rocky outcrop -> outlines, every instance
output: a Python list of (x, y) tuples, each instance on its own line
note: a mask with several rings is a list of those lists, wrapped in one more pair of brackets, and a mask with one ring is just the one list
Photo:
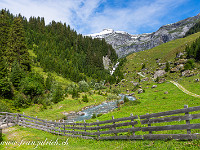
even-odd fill
[(176, 23), (165, 25), (155, 32), (151, 33), (147, 33), (135, 35), (128, 34), (127, 32), (119, 31), (115, 31), (111, 29), (104, 29), (102, 32), (94, 34), (88, 35), (86, 36), (90, 36), (94, 38), (103, 38), (105, 39), (107, 43), (111, 44), (116, 51), (119, 57), (122, 57), (127, 55), (131, 53), (145, 50), (150, 49), (159, 45), (163, 43), (165, 43), (175, 39), (182, 38), (189, 29), (194, 26), (197, 21), (200, 20), (200, 15), (196, 15), (198, 16), (191, 17)]
[(157, 77), (160, 77), (164, 75), (165, 74), (166, 74), (165, 70), (159, 70), (155, 72), (154, 76), (155, 80)]

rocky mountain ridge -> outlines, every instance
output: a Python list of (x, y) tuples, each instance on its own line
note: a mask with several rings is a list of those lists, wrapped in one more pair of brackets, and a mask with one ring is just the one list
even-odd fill
[(151, 33), (147, 33), (135, 35), (132, 35), (126, 32), (122, 31), (115, 31), (112, 29), (104, 29), (102, 32), (94, 34), (87, 35), (87, 36), (91, 36), (93, 38), (103, 38), (105, 39), (107, 43), (111, 44), (116, 51), (119, 57), (123, 57), (134, 52), (142, 51), (145, 50), (150, 49), (164, 43), (180, 38), (182, 38), (189, 29), (195, 25), (200, 19), (200, 14), (196, 15), (198, 16), (191, 17), (178, 22), (162, 26), (155, 32)]

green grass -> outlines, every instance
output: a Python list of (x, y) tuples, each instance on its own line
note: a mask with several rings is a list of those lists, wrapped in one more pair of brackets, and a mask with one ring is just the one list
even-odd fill
[[(48, 106), (47, 109), (43, 109), (42, 105), (36, 105), (36, 104), (26, 109), (21, 109), (21, 112), (19, 113), (25, 113), (25, 115), (28, 115), (36, 117), (37, 116), (38, 118), (50, 120), (58, 120), (63, 119), (64, 115), (61, 113), (65, 112), (74, 111), (78, 112), (79, 111), (83, 108), (87, 106), (96, 105), (101, 103), (105, 101), (106, 101), (106, 97), (99, 95), (95, 95), (88, 96), (89, 101), (90, 102), (86, 103), (81, 100), (82, 98), (82, 96), (79, 96), (81, 97), (77, 99), (73, 99), (70, 97), (64, 98), (66, 99), (58, 103), (51, 106)], [(82, 95), (84, 95), (83, 93)]]
[[(38, 146), (37, 149), (109, 149), (164, 149), (162, 150), (169, 149), (200, 149), (200, 140), (185, 141), (169, 140), (110, 140), (104, 141), (88, 140), (77, 138), (73, 138), (51, 134), (46, 132), (33, 129), (26, 128), (15, 126), (17, 127), (9, 128), (13, 130), (3, 134), (3, 140), (6, 141), (39, 141), (45, 141), (45, 139), (56, 141), (57, 138), (60, 144), (68, 139), (68, 145), (59, 145), (49, 146), (51, 145)], [(87, 122), (95, 122), (97, 119), (101, 121), (111, 119), (112, 115), (116, 118), (127, 117), (132, 113), (135, 115), (143, 115), (147, 113), (154, 113), (178, 109), (182, 109), (186, 105), (191, 107), (200, 105), (200, 98), (195, 98), (184, 93), (174, 85), (168, 81), (162, 84), (158, 84), (151, 80), (146, 82), (141, 82), (141, 86), (146, 92), (138, 95), (135, 91), (136, 102), (130, 102), (126, 103), (119, 108), (107, 114), (105, 114), (95, 119), (87, 120)], [(145, 63), (147, 68), (149, 68), (151, 72), (155, 70), (157, 66), (156, 61), (157, 57), (162, 60), (159, 62), (173, 61), (177, 52), (183, 51), (186, 43), (190, 43), (200, 36), (200, 32), (196, 34), (180, 39), (163, 44), (150, 50), (132, 54), (127, 57), (127, 62), (124, 67), (124, 72), (128, 73), (125, 77), (126, 81), (119, 87), (124, 93), (126, 89), (132, 90), (134, 87), (130, 81), (138, 81), (139, 76), (135, 75), (140, 71), (143, 62)], [(63, 117), (62, 112), (74, 111), (78, 111), (85, 106), (98, 104), (106, 100), (106, 97), (98, 95), (88, 96), (89, 99), (89, 103), (85, 103), (78, 100), (74, 100), (69, 97), (62, 101), (45, 110), (41, 110), (41, 106), (37, 105), (32, 106), (29, 108), (22, 110), (26, 115), (35, 116), (42, 119), (53, 120), (61, 119)], [(197, 76), (194, 77), (184, 78), (178, 81), (181, 85), (191, 92), (199, 94), (198, 90), (200, 86), (199, 83), (194, 83), (193, 81)], [(21, 146), (3, 145), (4, 149), (32, 149), (36, 146), (25, 145)], [(161, 134), (172, 133), (186, 133), (186, 130), (182, 131), (160, 131)], [(35, 67), (35, 70), (46, 75), (40, 68)], [(68, 81), (62, 78), (57, 79), (68, 84)], [(200, 134), (200, 130), (192, 130), (192, 133), (196, 132)], [(193, 123), (199, 123), (199, 118), (198, 120), (190, 121)], [(173, 123), (162, 123), (162, 125), (170, 125)], [(156, 84), (157, 88), (152, 89), (151, 87)], [(164, 94), (167, 90), (168, 94)], [(178, 125), (180, 122), (177, 122)]]
[(189, 91), (198, 95), (200, 95), (200, 89), (199, 91), (200, 87), (200, 82), (195, 82), (195, 79), (200, 79), (200, 75), (199, 74), (191, 77), (182, 77), (182, 78), (178, 80), (179, 85), (180, 84)]
[(125, 68), (129, 68), (129, 71), (134, 70), (140, 70), (142, 66), (142, 63), (145, 63), (147, 68), (151, 68), (154, 69), (157, 67), (156, 60), (157, 58), (161, 59), (161, 63), (169, 61), (173, 61), (176, 56), (176, 53), (184, 51), (186, 44), (189, 44), (195, 40), (200, 36), (200, 32), (197, 33), (189, 36), (188, 37), (179, 39), (162, 44), (149, 50), (142, 51), (140, 52), (134, 53), (128, 56), (127, 57), (128, 62), (126, 64)]
[[(9, 129), (13, 131), (11, 131), (7, 133), (3, 136), (4, 141), (16, 141), (19, 143), (23, 142), (25, 143), (31, 141), (29, 142), (33, 142), (37, 143), (34, 145), (31, 145), (21, 144), (21, 146), (17, 144), (13, 145), (3, 145), (5, 150), (6, 149), (26, 150), (35, 149), (52, 150), (59, 149), (66, 150), (70, 149), (77, 150), (87, 150), (85, 149), (94, 150), (99, 149), (103, 150), (112, 149), (144, 149), (144, 150), (149, 149), (161, 149), (165, 150), (170, 149), (174, 150), (177, 149), (199, 149), (200, 147), (199, 142), (198, 140), (188, 141), (164, 140), (151, 140), (153, 141), (148, 140), (142, 141), (144, 140), (136, 140), (138, 141), (132, 140), (126, 140), (128, 141), (122, 140), (114, 140), (108, 141), (110, 140), (104, 141), (88, 140), (77, 138), (73, 138), (62, 136), (55, 135), (42, 131), (39, 130), (20, 127), (17, 126)], [(51, 141), (55, 143), (55, 146), (54, 144), (50, 145), (44, 145), (38, 144), (38, 147), (36, 144), (45, 141), (45, 140), (50, 142)], [(56, 145), (56, 139), (58, 141), (57, 143), (61, 145)]]
[[(38, 130), (20, 127), (13, 127), (17, 129), (7, 133), (3, 136), (4, 141), (15, 140), (22, 141), (20, 140), (29, 141), (43, 141), (47, 138), (49, 140), (56, 141), (56, 138), (61, 143), (68, 139), (68, 145), (52, 146), (48, 145), (44, 146), (38, 146), (38, 149), (200, 149), (200, 140), (185, 141), (169, 140), (110, 140), (104, 141), (88, 140), (77, 138), (73, 138), (55, 135)], [(191, 107), (200, 105), (200, 98), (195, 98), (184, 93), (171, 83), (167, 82), (163, 84), (158, 84), (157, 83), (158, 87), (154, 89), (150, 88), (145, 88), (146, 92), (141, 94), (136, 94), (138, 103), (134, 102), (130, 102), (125, 104), (120, 107), (120, 109), (116, 109), (112, 112), (103, 115), (95, 119), (87, 120), (87, 122), (93, 122), (97, 119), (101, 121), (111, 119), (112, 115), (116, 118), (127, 117), (132, 113), (135, 115), (143, 115), (147, 113), (153, 113), (172, 110), (178, 109), (182, 109), (185, 104)], [(66, 100), (56, 105), (53, 106), (53, 110), (47, 110), (43, 112), (39, 112), (36, 114), (42, 118), (55, 118), (61, 111), (67, 110), (73, 110), (74, 107), (78, 109), (84, 106), (76, 106), (76, 100), (70, 103)], [(27, 149), (34, 148), (34, 146), (24, 146), (26, 145), (14, 148), (12, 145), (7, 148), (11, 149)], [(168, 133), (186, 133), (186, 129), (182, 131), (160, 131), (159, 133), (163, 134)], [(30, 108), (25, 110), (25, 114), (36, 116), (35, 114), (30, 112)], [(154, 84), (153, 82), (151, 83), (146, 82), (146, 86), (150, 86)], [(173, 123), (164, 123), (161, 125), (170, 125)], [(199, 120), (195, 120), (191, 123), (198, 123)], [(200, 133), (199, 129), (192, 132), (192, 133), (196, 132)], [(63, 105), (69, 103), (70, 107), (65, 106)], [(163, 94), (166, 90), (170, 94)], [(58, 107), (62, 105), (64, 106), (59, 110)], [(95, 99), (99, 97), (101, 99), (98, 95)], [(74, 102), (74, 106), (72, 105)]]

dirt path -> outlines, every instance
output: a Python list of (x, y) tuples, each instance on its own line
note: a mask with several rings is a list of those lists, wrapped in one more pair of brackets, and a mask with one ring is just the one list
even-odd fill
[(172, 83), (185, 93), (194, 97), (196, 97), (200, 98), (200, 95), (198, 95), (187, 90), (182, 86), (176, 82), (174, 81), (169, 81)]

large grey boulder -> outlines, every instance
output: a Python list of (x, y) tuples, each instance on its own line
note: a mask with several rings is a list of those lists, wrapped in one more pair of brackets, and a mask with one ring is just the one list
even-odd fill
[(154, 73), (154, 78), (160, 77), (164, 75), (165, 74), (166, 74), (165, 70), (159, 70)]
[(139, 94), (143, 93), (143, 89), (138, 89), (138, 94)]

